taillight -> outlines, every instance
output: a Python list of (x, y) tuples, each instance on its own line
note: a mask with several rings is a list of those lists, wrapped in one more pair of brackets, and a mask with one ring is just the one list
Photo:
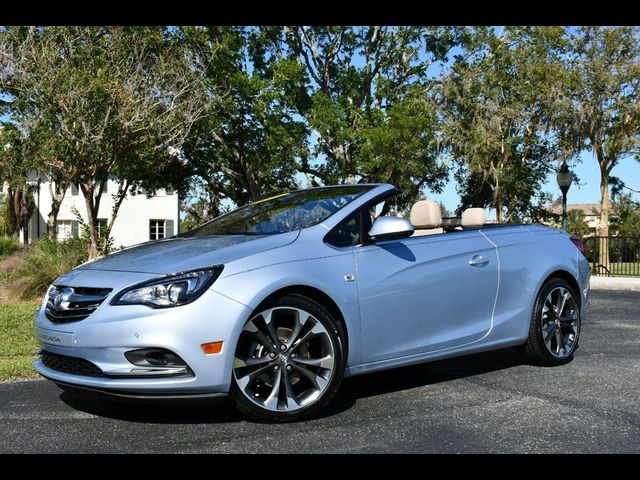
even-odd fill
[(582, 255), (586, 257), (584, 246), (582, 242), (576, 237), (575, 236), (571, 236), (570, 239), (573, 243), (578, 249), (582, 254)]

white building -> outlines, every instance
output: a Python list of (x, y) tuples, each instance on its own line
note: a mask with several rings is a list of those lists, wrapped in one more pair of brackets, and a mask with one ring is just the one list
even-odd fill
[[(122, 202), (110, 235), (113, 239), (113, 247), (118, 248), (172, 236), (179, 232), (179, 197), (177, 192), (166, 189), (159, 189), (154, 197), (149, 198), (144, 194), (133, 195), (129, 194)], [(72, 185), (67, 191), (61, 205), (57, 219), (58, 239), (76, 238), (82, 234), (80, 223), (74, 213), (75, 208), (86, 223), (87, 211), (84, 197), (77, 185)], [(29, 223), (29, 242), (33, 243), (36, 239), (47, 235), (47, 219), (51, 209), (51, 194), (47, 177), (30, 176), (29, 183), (35, 186), (34, 199), (36, 207)], [(105, 228), (110, 218), (114, 201), (113, 196), (118, 190), (118, 181), (110, 177), (103, 191), (98, 214), (98, 230)]]

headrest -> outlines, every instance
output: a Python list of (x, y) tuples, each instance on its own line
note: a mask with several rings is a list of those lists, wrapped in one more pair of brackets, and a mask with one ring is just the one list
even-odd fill
[(482, 226), (486, 224), (486, 216), (484, 208), (468, 208), (462, 212), (461, 223), (462, 227), (478, 227)]
[(410, 213), (410, 221), (416, 229), (426, 229), (439, 227), (442, 221), (442, 218), (440, 206), (435, 202), (427, 200), (423, 200), (415, 203), (412, 207)]

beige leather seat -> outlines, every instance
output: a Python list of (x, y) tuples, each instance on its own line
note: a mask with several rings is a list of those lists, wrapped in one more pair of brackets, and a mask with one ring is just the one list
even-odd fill
[(415, 230), (412, 236), (422, 236), (426, 235), (439, 234), (445, 231), (440, 227), (442, 220), (441, 210), (439, 205), (433, 201), (423, 200), (415, 203), (412, 207), (410, 213), (410, 220), (413, 225)]
[(462, 212), (461, 222), (462, 228), (469, 227), (480, 227), (486, 224), (486, 216), (484, 208), (468, 208)]

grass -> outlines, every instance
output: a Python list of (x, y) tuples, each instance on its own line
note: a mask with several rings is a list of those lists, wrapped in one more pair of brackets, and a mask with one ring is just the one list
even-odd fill
[[(631, 263), (633, 262), (611, 262), (609, 265), (609, 276), (640, 276), (640, 262)], [(604, 269), (598, 269), (598, 273), (601, 275), (604, 275), (605, 271)], [(593, 272), (594, 265), (592, 261), (591, 266)]]
[[(5, 292), (3, 296), (12, 300), (28, 300), (42, 297), (50, 284), (58, 278), (86, 260), (86, 246), (82, 240), (72, 239), (62, 242), (54, 243), (45, 238), (41, 240), (35, 245), (26, 250), (20, 260), (20, 265), (14, 268), (9, 272), (4, 274), (4, 278), (0, 277), (0, 282)], [(3, 271), (0, 267), (0, 276)]]
[(37, 376), (31, 364), (38, 347), (33, 335), (33, 326), (34, 314), (39, 306), (39, 302), (28, 301), (30, 302), (0, 302), (0, 381), (12, 380), (33, 377)]
[(640, 263), (620, 262), (612, 262), (610, 265), (611, 274), (615, 276), (620, 275), (630, 275), (634, 274), (640, 277)]
[(7, 256), (12, 254), (22, 249), (22, 245), (19, 241), (11, 237), (4, 236), (0, 236), (0, 257)]

